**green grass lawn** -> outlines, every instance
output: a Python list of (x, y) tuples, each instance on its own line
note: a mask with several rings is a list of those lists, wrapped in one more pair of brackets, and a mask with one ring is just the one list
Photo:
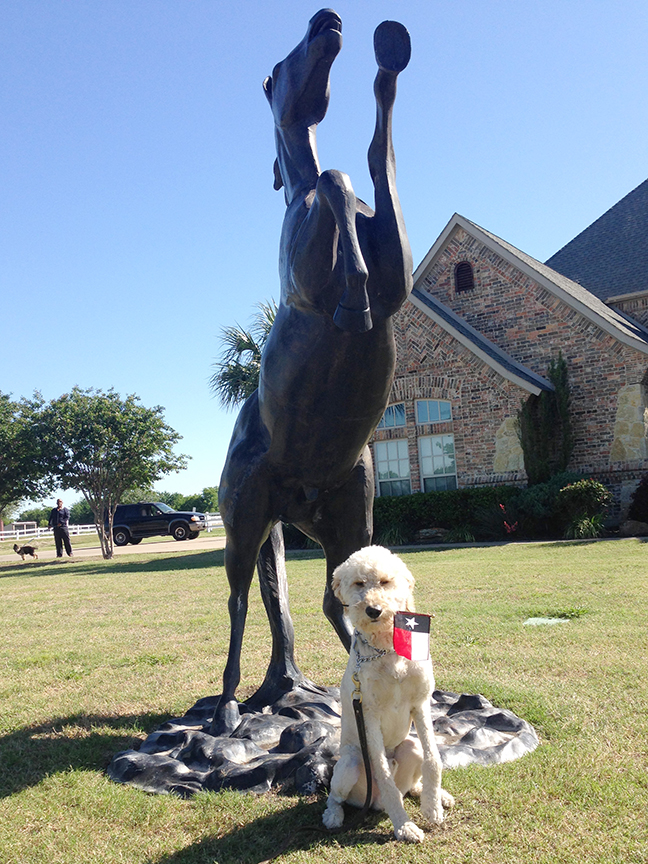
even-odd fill
[[(442, 828), (426, 827), (414, 802), (405, 805), (429, 834), (421, 847), (395, 843), (388, 819), (375, 815), (361, 829), (334, 837), (298, 834), (281, 861), (382, 862), (489, 862), (578, 862), (644, 862), (648, 860), (648, 545), (633, 539), (609, 542), (537, 544), (411, 552), (403, 556), (416, 577), (418, 610), (434, 613), (433, 652), (438, 688), (481, 694), (532, 722), (542, 741), (536, 752), (504, 766), (448, 770), (443, 781), (457, 802)], [(222, 552), (202, 551), (164, 557), (152, 553), (63, 565), (41, 562), (0, 565), (0, 863), (5, 864), (125, 864), (255, 864), (271, 856), (296, 826), (319, 824), (325, 800), (274, 794), (256, 797), (233, 793), (201, 794), (190, 800), (150, 795), (109, 782), (103, 771), (115, 752), (130, 747), (168, 717), (183, 713), (196, 699), (218, 692), (228, 644), (227, 589)], [(321, 613), (323, 562), (315, 552), (295, 554), (288, 565), (299, 664), (320, 684), (338, 684), (347, 658)], [(255, 584), (243, 656), (243, 696), (262, 681), (269, 654), (269, 631)], [(547, 627), (524, 627), (526, 617), (570, 615), (570, 623)]]

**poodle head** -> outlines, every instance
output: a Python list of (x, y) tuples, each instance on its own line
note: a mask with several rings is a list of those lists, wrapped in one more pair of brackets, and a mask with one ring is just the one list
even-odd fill
[(334, 571), (332, 585), (335, 595), (346, 608), (346, 614), (355, 629), (369, 637), (392, 631), (394, 614), (398, 611), (415, 611), (413, 597), (414, 578), (402, 560), (385, 548), (378, 546), (368, 546), (354, 553)]

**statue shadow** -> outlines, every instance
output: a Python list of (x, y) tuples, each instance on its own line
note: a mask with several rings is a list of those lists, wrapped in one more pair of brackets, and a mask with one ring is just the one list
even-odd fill
[[(292, 808), (253, 820), (221, 837), (207, 837), (173, 854), (149, 860), (146, 864), (193, 864), (197, 861), (216, 861), (220, 864), (259, 864), (275, 857), (280, 858), (294, 852), (308, 852), (318, 848), (360, 847), (370, 845), (383, 845), (394, 840), (391, 832), (376, 830), (378, 824), (388, 818), (385, 813), (370, 813), (358, 828), (338, 833), (330, 833), (322, 826), (322, 817), (325, 807), (325, 797), (318, 800), (298, 800)], [(358, 810), (351, 807), (346, 807), (346, 820), (351, 821)]]
[[(169, 719), (168, 712), (161, 714), (151, 712), (137, 715), (112, 716), (80, 714), (54, 718), (46, 723), (23, 728), (0, 738), (0, 800), (38, 784), (47, 776), (72, 769), (86, 769), (104, 772), (116, 752), (128, 749), (138, 749), (144, 736)], [(133, 734), (133, 726), (142, 729), (142, 736)], [(74, 727), (74, 734), (66, 734), (65, 727)], [(107, 732), (104, 727), (114, 730), (114, 734)]]

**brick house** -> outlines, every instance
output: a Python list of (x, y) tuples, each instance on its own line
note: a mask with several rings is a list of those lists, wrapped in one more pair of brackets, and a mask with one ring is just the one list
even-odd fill
[[(648, 266), (633, 281), (617, 279), (607, 294), (599, 287), (595, 293), (547, 264), (537, 261), (464, 217), (454, 215), (415, 272), (412, 296), (394, 320), (399, 359), (389, 405), (372, 441), (378, 495), (473, 486), (526, 483), (523, 457), (517, 434), (517, 413), (523, 401), (553, 387), (546, 377), (549, 364), (561, 351), (568, 364), (574, 444), (569, 469), (598, 478), (612, 489), (618, 504), (626, 505), (638, 479), (648, 470), (648, 329), (618, 304), (645, 303), (645, 319), (648, 324)], [(568, 249), (602, 221), (598, 221), (550, 260), (558, 268), (576, 267), (579, 248)], [(615, 207), (642, 196), (644, 221), (648, 221), (648, 181)], [(626, 206), (607, 220), (623, 229), (628, 223)], [(648, 264), (648, 226), (636, 236)], [(591, 255), (590, 242), (580, 242), (580, 254), (587, 261)], [(621, 283), (634, 290), (620, 294)]]

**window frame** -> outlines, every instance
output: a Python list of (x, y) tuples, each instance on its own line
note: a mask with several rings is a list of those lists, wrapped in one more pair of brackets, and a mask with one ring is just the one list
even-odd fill
[[(407, 438), (393, 438), (373, 442), (375, 466), (375, 482), (377, 497), (398, 497), (404, 495), (412, 494), (411, 477), (411, 464), (409, 454), (409, 443)], [(398, 476), (381, 478), (381, 466), (386, 466), (387, 472), (394, 463), (398, 463)], [(407, 484), (408, 491), (400, 491), (395, 494), (391, 491), (383, 491), (383, 485), (391, 484), (403, 484)], [(400, 474), (400, 466), (404, 461), (407, 465), (407, 476)], [(395, 457), (389, 455), (389, 450), (395, 447), (397, 452)], [(387, 458), (379, 458), (383, 447)]]
[[(453, 418), (452, 413), (452, 404), (450, 400), (442, 399), (417, 399), (415, 407), (416, 415), (416, 424), (421, 425), (435, 423), (439, 423), (452, 422)], [(429, 419), (429, 406), (428, 409), (428, 419), (422, 421), (419, 417), (419, 405), (424, 403), (436, 403), (438, 407), (439, 419), (435, 420)], [(449, 417), (445, 418), (441, 418), (441, 404), (449, 406)]]
[[(386, 408), (376, 428), (377, 429), (383, 429), (404, 428), (407, 422), (406, 419), (405, 404), (404, 400), (399, 402), (390, 404)], [(402, 422), (395, 422), (390, 425), (388, 425), (385, 421), (387, 414), (390, 410), (395, 416), (395, 409), (396, 409), (402, 406)], [(397, 419), (394, 415), (394, 421)]]
[[(435, 481), (442, 478), (454, 478), (454, 485), (448, 485), (447, 481), (444, 485), (444, 489), (458, 489), (456, 453), (454, 433), (449, 432), (436, 435), (425, 435), (419, 436), (417, 441), (419, 460), (420, 482), (422, 491), (434, 491), (426, 488), (425, 479)], [(443, 450), (445, 442), (442, 439), (452, 439), (452, 457), (453, 471), (444, 471), (441, 473), (434, 473), (434, 459), (433, 444), (429, 455), (424, 455), (423, 450), (423, 442), (428, 441), (440, 440), (441, 440), (442, 453), (444, 464), (446, 460), (446, 455)], [(424, 460), (432, 459), (432, 473), (426, 473), (424, 466)], [(437, 487), (435, 483), (430, 485)]]

